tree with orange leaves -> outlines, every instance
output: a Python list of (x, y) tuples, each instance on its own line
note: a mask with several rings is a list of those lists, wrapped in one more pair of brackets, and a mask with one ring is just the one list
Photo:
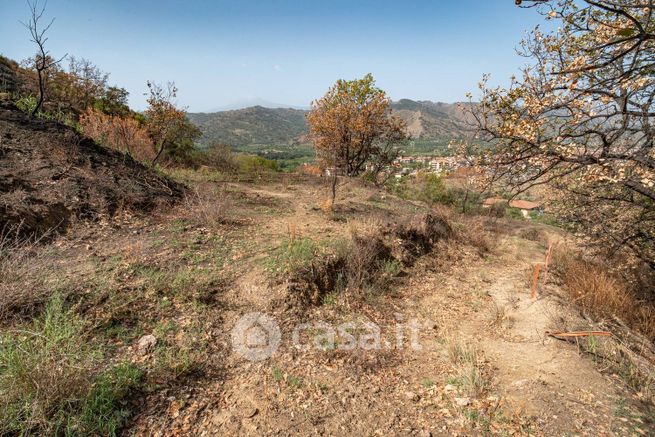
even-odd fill
[(149, 162), (154, 158), (155, 154), (154, 146), (145, 127), (141, 126), (138, 121), (133, 118), (128, 116), (112, 115), (105, 114), (93, 108), (88, 108), (87, 111), (80, 116), (79, 124), (84, 134), (101, 144), (128, 154), (134, 158), (142, 162)]
[(332, 203), (336, 196), (336, 187), (337, 175), (358, 176), (368, 169), (376, 174), (393, 161), (397, 155), (398, 146), (404, 145), (408, 138), (403, 120), (391, 115), (390, 102), (384, 91), (376, 87), (372, 74), (367, 74), (364, 78), (350, 81), (338, 80), (321, 99), (314, 101), (310, 112), (307, 117), (311, 136), (320, 166), (329, 171), (332, 178)]
[(149, 106), (144, 113), (146, 120), (146, 126), (157, 151), (152, 161), (152, 165), (156, 164), (166, 151), (171, 158), (184, 160), (194, 147), (194, 142), (201, 134), (198, 128), (189, 122), (185, 110), (177, 107), (175, 100), (177, 93), (177, 88), (174, 83), (170, 82), (165, 86), (148, 81), (149, 94), (147, 101)]
[(484, 145), (478, 158), (490, 169), (491, 181), (508, 186), (517, 194), (541, 185), (548, 186), (557, 198), (553, 205), (561, 220), (574, 226), (594, 246), (614, 258), (619, 265), (635, 257), (650, 267), (655, 276), (655, 75), (655, 5), (651, 2), (628, 0), (525, 0), (518, 3), (525, 7), (534, 7), (547, 19), (561, 24), (557, 31), (543, 32), (537, 27), (521, 44), (520, 52), (531, 61), (507, 88), (486, 86), (486, 79), (481, 83), (482, 99), (472, 112), (479, 125), (481, 137), (492, 141)]

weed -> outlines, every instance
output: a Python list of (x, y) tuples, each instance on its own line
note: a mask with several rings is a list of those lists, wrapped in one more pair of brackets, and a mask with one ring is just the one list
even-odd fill
[(276, 366), (273, 366), (272, 370), (272, 374), (274, 381), (279, 382), (283, 380), (284, 379), (284, 375), (282, 371)]
[(506, 325), (511, 325), (513, 321), (511, 316), (508, 313), (508, 309), (506, 305), (500, 305), (494, 301), (489, 320), (489, 326), (496, 328), (500, 328)]
[(82, 406), (79, 422), (73, 426), (74, 421), (69, 421), (66, 434), (72, 434), (71, 431), (94, 435), (100, 435), (104, 434), (113, 436), (117, 434), (120, 427), (130, 415), (130, 411), (125, 409), (123, 402), (138, 386), (144, 373), (132, 363), (122, 363), (101, 374), (97, 379), (90, 393), (86, 398)]
[(337, 294), (336, 292), (332, 292), (324, 295), (322, 299), (322, 304), (325, 305), (335, 305), (337, 301)]
[(424, 388), (428, 389), (434, 386), (435, 386), (435, 382), (428, 378), (423, 378), (420, 383)]
[(120, 404), (138, 384), (141, 372), (131, 364), (121, 364), (99, 373), (94, 372), (101, 357), (101, 351), (85, 342), (84, 322), (72, 312), (65, 310), (62, 298), (57, 295), (47, 303), (43, 316), (23, 328), (10, 331), (0, 337), (0, 434), (18, 434), (115, 435), (129, 413)]
[(291, 388), (295, 389), (299, 389), (302, 385), (302, 380), (298, 377), (294, 377), (296, 376), (289, 375), (287, 379), (287, 383)]
[(275, 276), (305, 267), (314, 259), (318, 252), (317, 244), (312, 240), (308, 238), (303, 238), (290, 241), (286, 241), (277, 249), (273, 253), (266, 261), (266, 270), (271, 276)]
[(155, 350), (155, 366), (153, 370), (153, 374), (157, 379), (174, 380), (186, 375), (190, 374), (201, 369), (203, 365), (207, 346), (207, 342), (203, 334), (203, 324), (200, 320), (195, 320), (190, 324), (181, 329), (172, 322), (163, 326), (159, 326), (158, 332), (167, 336), (162, 338), (162, 340)]
[(488, 382), (483, 367), (483, 360), (480, 353), (475, 346), (463, 344), (463, 343), (451, 341), (448, 345), (448, 353), (451, 361), (456, 368), (457, 373), (455, 377), (459, 384), (453, 384), (461, 387), (471, 396), (477, 396), (484, 392), (488, 386)]

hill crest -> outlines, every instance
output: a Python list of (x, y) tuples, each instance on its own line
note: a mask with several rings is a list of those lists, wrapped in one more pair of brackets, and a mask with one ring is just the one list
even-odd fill
[[(271, 108), (258, 105), (252, 107), (209, 113), (189, 113), (190, 120), (200, 128), (203, 133), (204, 144), (222, 143), (238, 148), (256, 145), (269, 146), (289, 146), (305, 143), (308, 130), (306, 119), (307, 110), (288, 108)], [(407, 124), (409, 133), (414, 139), (431, 142), (442, 143), (464, 136), (469, 129), (465, 115), (459, 103), (448, 103), (402, 99), (391, 103), (392, 112), (404, 119)]]

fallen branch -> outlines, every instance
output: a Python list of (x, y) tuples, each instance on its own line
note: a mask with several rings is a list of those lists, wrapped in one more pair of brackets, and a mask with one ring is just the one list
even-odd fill
[(565, 332), (551, 332), (547, 331), (545, 335), (560, 339), (573, 338), (577, 337), (581, 337), (598, 336), (607, 337), (612, 336), (611, 332), (605, 331), (587, 331)]

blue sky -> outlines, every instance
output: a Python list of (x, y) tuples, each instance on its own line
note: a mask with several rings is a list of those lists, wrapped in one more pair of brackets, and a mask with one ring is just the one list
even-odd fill
[[(131, 91), (131, 105), (140, 110), (145, 104), (146, 80), (175, 81), (179, 89), (178, 102), (193, 111), (202, 111), (249, 99), (259, 98), (274, 102), (304, 106), (322, 95), (336, 79), (360, 77), (371, 71), (379, 84), (393, 99), (408, 98), (452, 102), (464, 100), (466, 91), (475, 92), (482, 73), (491, 73), (493, 81), (502, 84), (526, 62), (515, 53), (515, 47), (525, 32), (543, 21), (535, 11), (516, 8), (513, 0), (286, 0), (49, 0), (45, 16), (57, 18), (49, 34), (49, 47), (53, 55), (69, 54), (90, 59), (103, 70), (111, 73), (110, 81)], [(33, 54), (34, 48), (19, 20), (27, 20), (29, 12), (24, 0), (0, 0), (0, 53), (18, 61)]]

